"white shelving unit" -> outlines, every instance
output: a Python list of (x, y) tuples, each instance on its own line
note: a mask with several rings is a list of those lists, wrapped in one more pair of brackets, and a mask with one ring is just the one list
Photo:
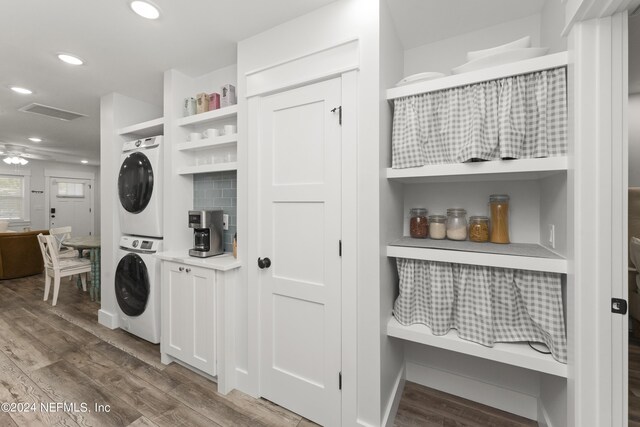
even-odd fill
[(472, 180), (477, 181), (526, 180), (543, 178), (566, 171), (568, 167), (567, 157), (550, 157), (551, 158), (503, 160), (452, 164), (430, 165), (414, 168), (397, 169), (386, 168), (386, 178), (409, 184), (435, 182), (456, 182)]
[(237, 170), (237, 162), (231, 162), (227, 163), (209, 164), (186, 167), (178, 169), (177, 173), (180, 175), (189, 175), (205, 173)]
[[(536, 271), (541, 271), (566, 274), (568, 267), (567, 260), (538, 244), (516, 244), (502, 245), (451, 241), (447, 240), (415, 239), (405, 237), (387, 246), (387, 256), (392, 257), (476, 265)], [(465, 246), (464, 250), (458, 247)], [(434, 247), (428, 247), (430, 243)]]
[(159, 118), (128, 126), (121, 128), (116, 131), (118, 135), (124, 136), (141, 137), (147, 137), (159, 135), (163, 134), (164, 128), (164, 118)]
[(568, 374), (567, 365), (557, 362), (549, 355), (540, 353), (531, 348), (527, 343), (497, 343), (493, 347), (489, 347), (459, 338), (454, 330), (443, 336), (435, 336), (428, 326), (418, 324), (416, 325), (404, 326), (392, 317), (387, 324), (387, 332), (388, 336), (460, 353), (532, 370), (552, 375), (566, 378)]
[(175, 145), (178, 151), (196, 151), (213, 148), (221, 148), (233, 146), (237, 144), (238, 134), (233, 134), (231, 135), (227, 135), (216, 137), (209, 138), (205, 139), (195, 142), (186, 142)]
[(235, 117), (237, 115), (238, 107), (237, 105), (227, 107), (181, 118), (176, 120), (176, 125), (182, 127), (195, 126), (218, 121), (223, 119)]
[(453, 88), (508, 77), (520, 75), (565, 66), (568, 64), (568, 52), (560, 52), (558, 53), (530, 59), (469, 72), (411, 84), (389, 89), (387, 91), (387, 99), (392, 100), (398, 98)]
[[(443, 200), (463, 204), (476, 197), (478, 191), (510, 189), (522, 200), (528, 198), (528, 208), (539, 208), (540, 212), (527, 218), (536, 219), (526, 223), (530, 231), (543, 240), (543, 226), (549, 219), (541, 204), (546, 203), (559, 203), (552, 208), (554, 221), (566, 216), (566, 195), (555, 188), (565, 186), (569, 162), (567, 157), (504, 160), (434, 165), (402, 169), (386, 168), (386, 178), (392, 182), (403, 184), (404, 212), (408, 211), (407, 204), (424, 203), (425, 207), (436, 206), (430, 213), (438, 213)], [(388, 257), (415, 259), (567, 274), (569, 262), (562, 256), (537, 243), (501, 245), (460, 242), (403, 237), (388, 244), (385, 251)], [(454, 330), (443, 336), (435, 336), (429, 327), (422, 325), (403, 326), (392, 316), (387, 324), (387, 334), (396, 338), (463, 354), (566, 378), (567, 366), (547, 355), (536, 352), (525, 343), (502, 343), (489, 347), (461, 339)], [(567, 52), (555, 54), (514, 63), (407, 85), (387, 90), (387, 99), (391, 102), (398, 98), (444, 90), (462, 86), (564, 66), (569, 62)], [(456, 196), (442, 195), (445, 188)], [(477, 201), (471, 214), (476, 214), (478, 207)]]

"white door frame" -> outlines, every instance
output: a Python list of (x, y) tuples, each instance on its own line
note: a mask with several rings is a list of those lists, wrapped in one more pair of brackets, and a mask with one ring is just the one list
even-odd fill
[[(247, 152), (248, 212), (258, 212), (258, 160), (254, 154), (258, 132), (257, 120), (259, 109), (260, 96), (278, 92), (332, 78), (342, 76), (342, 244), (342, 397), (342, 425), (348, 425), (357, 419), (357, 225), (357, 89), (359, 62), (358, 39), (352, 39), (310, 54), (262, 69), (247, 73), (248, 101), (248, 148)], [(258, 251), (258, 220), (255, 215), (249, 215), (247, 223), (247, 260), (248, 306), (248, 370), (250, 381), (245, 391), (258, 396), (260, 392), (259, 351), (260, 311), (258, 271), (255, 262), (260, 255)], [(312, 76), (301, 81), (298, 76)]]
[(53, 169), (45, 169), (44, 173), (45, 179), (45, 187), (44, 192), (45, 202), (44, 223), (50, 230), (50, 190), (51, 180), (55, 178), (62, 179), (79, 179), (90, 180), (91, 189), (90, 196), (91, 200), (90, 201), (91, 210), (90, 214), (90, 227), (92, 235), (96, 235), (95, 228), (95, 200), (95, 174), (91, 172), (86, 172), (68, 171)]
[(568, 277), (568, 297), (567, 320), (569, 345), (568, 426), (626, 426), (628, 417), (627, 386), (627, 315), (611, 314), (611, 297), (627, 299), (627, 199), (627, 111), (628, 89), (627, 60), (627, 10), (635, 8), (640, 0), (613, 0), (606, 2), (587, 0), (574, 0), (567, 3), (567, 27), (564, 32), (569, 36), (571, 59), (569, 69), (571, 118), (572, 160), (569, 171), (570, 192), (574, 195), (569, 208), (569, 223), (575, 223), (571, 258), (573, 262)]

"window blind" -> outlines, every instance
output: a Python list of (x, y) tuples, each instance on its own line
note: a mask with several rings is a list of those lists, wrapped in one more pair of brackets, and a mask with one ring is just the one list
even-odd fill
[(0, 175), (0, 219), (22, 219), (25, 217), (24, 213), (25, 203), (24, 199), (25, 195), (24, 186), (24, 176)]

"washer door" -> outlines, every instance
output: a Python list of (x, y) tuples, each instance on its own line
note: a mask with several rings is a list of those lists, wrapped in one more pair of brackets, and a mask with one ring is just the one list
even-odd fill
[(152, 166), (147, 156), (140, 152), (134, 152), (127, 156), (123, 161), (120, 170), (118, 180), (118, 190), (120, 202), (125, 210), (133, 214), (137, 214), (143, 211), (149, 203), (153, 192), (154, 180), (154, 174)]
[(129, 253), (121, 259), (117, 267), (115, 275), (115, 290), (117, 301), (123, 313), (129, 316), (134, 317), (141, 315), (145, 310), (149, 298), (150, 290), (149, 277), (146, 265), (140, 256), (134, 253)]

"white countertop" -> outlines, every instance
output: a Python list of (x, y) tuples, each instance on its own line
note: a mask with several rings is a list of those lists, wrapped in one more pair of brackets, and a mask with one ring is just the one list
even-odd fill
[(231, 253), (225, 253), (221, 255), (205, 258), (200, 258), (189, 256), (187, 251), (171, 251), (156, 253), (154, 256), (162, 260), (178, 262), (188, 265), (222, 271), (226, 271), (238, 268), (242, 265)]

